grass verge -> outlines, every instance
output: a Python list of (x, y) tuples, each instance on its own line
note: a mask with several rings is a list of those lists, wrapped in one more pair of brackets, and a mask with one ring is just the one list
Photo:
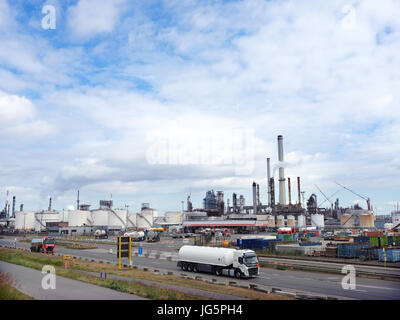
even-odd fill
[(0, 300), (30, 300), (34, 299), (30, 297), (21, 292), (17, 289), (15, 288), (17, 285), (14, 279), (11, 278), (11, 276), (0, 271)]
[[(133, 293), (140, 296), (152, 299), (162, 300), (167, 299), (171, 300), (180, 299), (186, 300), (207, 299), (203, 296), (193, 295), (170, 289), (161, 288), (154, 285), (145, 285), (134, 280), (148, 280), (164, 284), (175, 285), (181, 287), (192, 288), (212, 292), (237, 296), (250, 299), (265, 300), (292, 300), (292, 298), (272, 293), (264, 293), (244, 288), (206, 283), (202, 281), (182, 278), (177, 275), (164, 275), (156, 274), (146, 271), (133, 269), (119, 270), (115, 265), (109, 264), (104, 264), (79, 260), (74, 260), (72, 270), (64, 272), (63, 263), (60, 257), (52, 256), (47, 256), (39, 253), (23, 252), (18, 252), (13, 249), (0, 248), (0, 260), (6, 261), (40, 270), (44, 264), (54, 265), (58, 275), (94, 284), (124, 292)], [(79, 271), (99, 272), (121, 276), (128, 277), (131, 281), (106, 280), (85, 274), (80, 273)]]

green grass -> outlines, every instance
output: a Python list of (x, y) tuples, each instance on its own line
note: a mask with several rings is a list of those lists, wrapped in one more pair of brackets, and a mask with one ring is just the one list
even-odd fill
[[(70, 271), (65, 272), (63, 262), (54, 257), (53, 259), (42, 255), (32, 253), (10, 252), (4, 250), (0, 250), (0, 260), (38, 270), (42, 270), (43, 265), (51, 265), (55, 267), (57, 275), (81, 281), (108, 288), (122, 292), (134, 294), (146, 298), (160, 300), (185, 300), (204, 299), (204, 297), (199, 297), (197, 296), (174, 291), (170, 289), (165, 289), (143, 284), (133, 281), (125, 281), (106, 279), (102, 279), (80, 272), (72, 267)], [(94, 271), (89, 269), (86, 271)]]
[(0, 300), (30, 300), (34, 299), (24, 294), (15, 288), (15, 281), (11, 278), (9, 274), (5, 274), (1, 272), (0, 273)]

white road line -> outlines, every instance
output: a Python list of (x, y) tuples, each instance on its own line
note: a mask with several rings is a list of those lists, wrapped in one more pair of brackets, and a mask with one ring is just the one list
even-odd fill
[(357, 284), (356, 287), (363, 287), (368, 288), (379, 289), (390, 290), (399, 291), (399, 289), (395, 288), (379, 287), (379, 286), (363, 285)]

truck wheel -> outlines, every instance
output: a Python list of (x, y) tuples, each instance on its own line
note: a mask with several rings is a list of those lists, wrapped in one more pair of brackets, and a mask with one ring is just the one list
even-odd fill
[(198, 268), (197, 265), (193, 265), (193, 272), (197, 273), (198, 272)]
[(191, 272), (193, 271), (193, 265), (191, 264), (189, 264), (187, 268), (188, 271)]
[(240, 279), (241, 277), (241, 271), (239, 270), (235, 270), (235, 278)]
[(220, 268), (216, 268), (215, 271), (215, 275), (220, 276), (222, 275), (222, 270)]
[(183, 263), (182, 266), (182, 270), (185, 271), (187, 270), (187, 264)]

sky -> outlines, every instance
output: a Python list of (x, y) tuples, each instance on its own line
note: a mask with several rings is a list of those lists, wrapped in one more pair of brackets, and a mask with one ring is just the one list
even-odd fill
[[(259, 183), (261, 202), (267, 204), (266, 158), (270, 157), (274, 175), (277, 181), (277, 135), (284, 135), (285, 173), (294, 183), (299, 175), (306, 198), (315, 192), (319, 204), (325, 200), (317, 186), (328, 196), (335, 193), (344, 207), (358, 203), (365, 208), (365, 198), (369, 197), (376, 214), (389, 214), (400, 199), (400, 2), (395, 0), (331, 1), (276, 1), (248, 0), (236, 1), (116, 0), (23, 1), (0, 0), (0, 207), (6, 202), (6, 191), (28, 210), (46, 210), (51, 195), (54, 210), (75, 207), (78, 188), (81, 201), (97, 209), (99, 200), (113, 199), (115, 208), (129, 206), (129, 212), (137, 212), (144, 202), (161, 212), (181, 210), (183, 202), (190, 194), (194, 207), (200, 207), (207, 190), (223, 190), (227, 200), (234, 192), (244, 195), (248, 204), (252, 202), (251, 187), (253, 181)], [(338, 186), (335, 181), (353, 190), (358, 196)], [(297, 199), (297, 190), (291, 197)]]

